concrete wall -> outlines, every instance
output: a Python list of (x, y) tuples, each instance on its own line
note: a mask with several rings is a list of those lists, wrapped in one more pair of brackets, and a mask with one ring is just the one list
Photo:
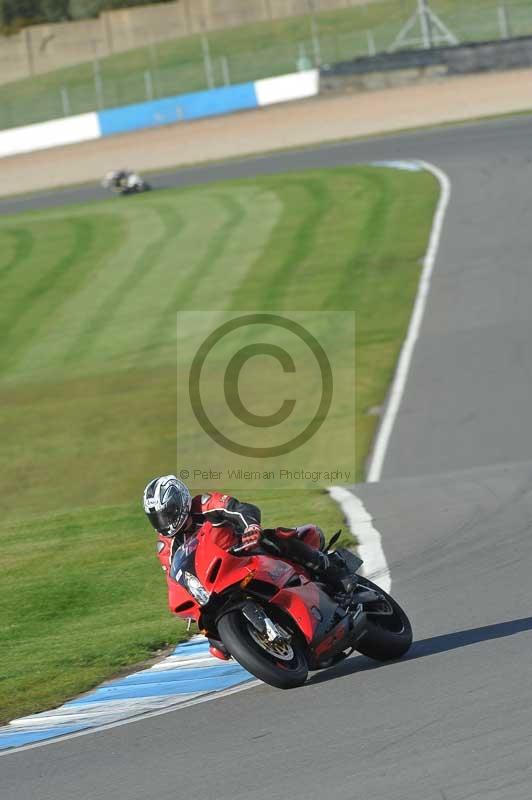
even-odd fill
[(156, 5), (128, 8), (102, 13), (97, 19), (63, 23), (30, 26), (12, 37), (0, 37), (0, 84), (91, 60), (96, 56), (102, 57), (159, 42), (194, 34), (316, 12), (366, 4), (376, 0), (176, 0)]
[(28, 39), (28, 34), (25, 32), (11, 37), (0, 37), (0, 83), (7, 83), (18, 79), (27, 77), (32, 74), (31, 67), (31, 52)]
[(105, 30), (102, 45), (105, 50), (101, 55), (109, 55), (115, 52), (121, 52), (154, 42), (183, 37), (195, 32), (190, 20), (188, 2), (173, 2), (150, 6), (141, 6), (134, 8), (126, 8), (101, 14), (99, 20)]
[(319, 71), (315, 69), (248, 83), (170, 97), (153, 101), (53, 120), (27, 126), (0, 131), (0, 158), (62, 145), (82, 142), (126, 132), (220, 115), (316, 96), (319, 91)]
[(522, 68), (532, 66), (532, 36), (499, 41), (470, 43), (453, 47), (436, 48), (428, 50), (405, 51), (393, 53), (382, 53), (372, 57), (366, 57), (336, 64), (320, 70), (320, 93), (372, 90), (422, 82), (457, 75), (461, 75), (481, 72)]

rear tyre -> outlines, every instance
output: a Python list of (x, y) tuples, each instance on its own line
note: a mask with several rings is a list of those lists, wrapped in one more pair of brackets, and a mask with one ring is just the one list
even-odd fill
[(277, 688), (286, 689), (294, 688), (303, 684), (308, 676), (308, 666), (303, 647), (299, 641), (292, 637), (289, 648), (282, 658), (276, 656), (260, 645), (257, 635), (252, 629), (252, 625), (238, 609), (229, 612), (220, 619), (217, 626), (219, 634), (224, 644), (234, 658), (246, 669), (258, 678), (268, 684)]
[[(394, 599), (375, 584), (366, 578), (357, 575), (357, 583), (374, 590), (382, 597), (382, 604), (375, 604), (373, 612), (371, 604), (367, 604), (363, 607), (367, 614), (367, 632), (357, 643), (356, 650), (366, 656), (379, 661), (387, 661), (401, 658), (411, 646), (413, 637), (411, 625), (406, 613)], [(378, 613), (379, 610), (388, 610), (387, 614)]]

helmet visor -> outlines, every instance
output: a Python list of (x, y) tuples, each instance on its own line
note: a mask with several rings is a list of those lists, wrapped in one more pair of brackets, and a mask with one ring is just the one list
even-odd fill
[(187, 520), (189, 515), (188, 510), (184, 509), (180, 511), (174, 508), (170, 509), (166, 508), (158, 511), (154, 510), (147, 512), (147, 517), (154, 528), (163, 535), (168, 536), (173, 536), (183, 527)]

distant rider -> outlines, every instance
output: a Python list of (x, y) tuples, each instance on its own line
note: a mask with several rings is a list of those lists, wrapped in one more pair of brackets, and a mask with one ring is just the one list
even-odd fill
[(102, 182), (103, 187), (122, 191), (128, 187), (128, 180), (130, 173), (125, 170), (114, 170), (107, 173)]
[[(215, 528), (222, 528), (216, 542), (221, 548), (228, 549), (238, 544), (244, 553), (250, 552), (260, 544), (263, 534), (261, 526), (261, 513), (258, 507), (250, 503), (244, 503), (231, 496), (217, 492), (206, 493), (192, 497), (186, 485), (173, 474), (155, 478), (148, 483), (144, 491), (143, 500), (144, 510), (151, 524), (158, 534), (157, 553), (164, 571), (169, 573), (176, 550), (207, 521)], [(283, 557), (305, 567), (336, 589), (340, 579), (347, 574), (345, 564), (339, 555), (328, 556), (322, 551), (325, 546), (324, 534), (317, 525), (308, 524), (292, 528), (278, 528), (273, 532), (268, 530), (268, 538), (274, 541)], [(211, 649), (216, 650), (215, 655), (224, 657), (223, 644), (211, 642)]]

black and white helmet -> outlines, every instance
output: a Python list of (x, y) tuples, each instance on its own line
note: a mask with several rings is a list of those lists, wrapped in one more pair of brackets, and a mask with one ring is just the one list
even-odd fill
[(165, 536), (173, 537), (182, 529), (190, 515), (191, 503), (191, 496), (187, 486), (174, 475), (168, 475), (153, 479), (144, 489), (143, 502), (144, 511), (155, 530)]

